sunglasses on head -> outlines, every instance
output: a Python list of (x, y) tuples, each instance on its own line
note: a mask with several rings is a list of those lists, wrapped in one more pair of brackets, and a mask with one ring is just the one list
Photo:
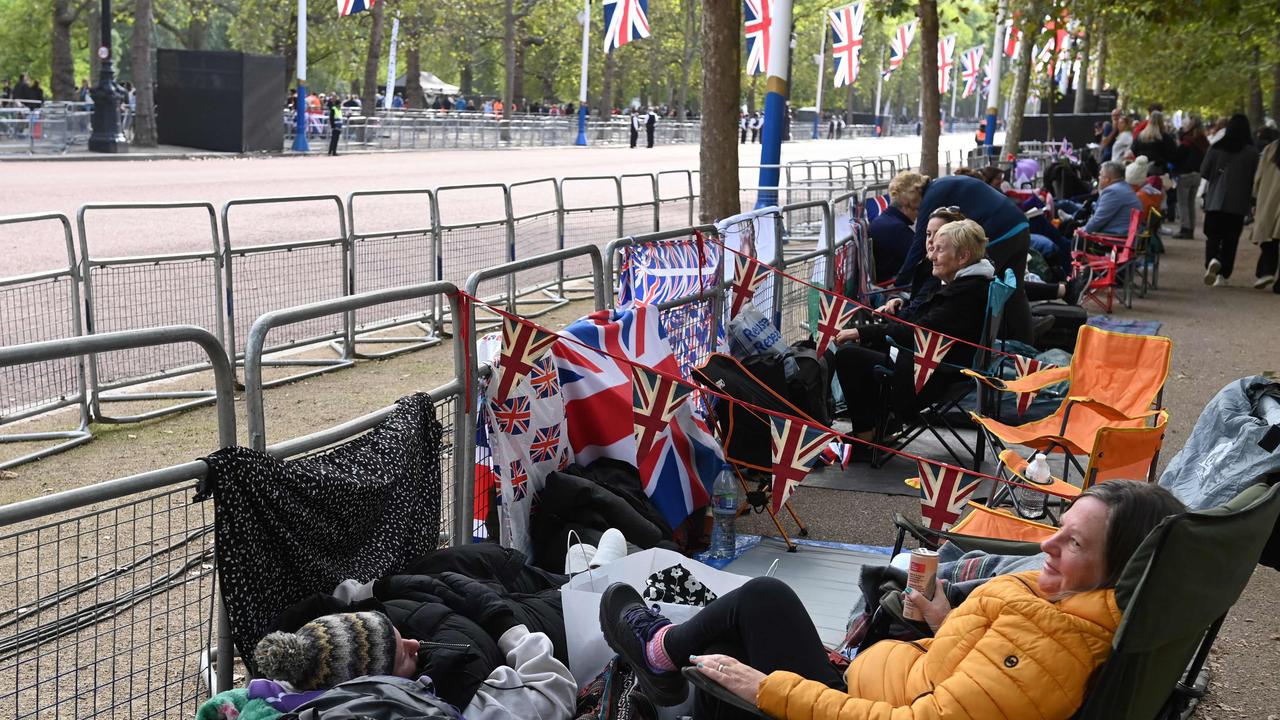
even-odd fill
[(931, 212), (929, 218), (931, 219), (943, 215), (959, 215), (963, 218), (963, 214), (959, 206), (948, 206), (946, 207), (941, 207), (937, 208)]

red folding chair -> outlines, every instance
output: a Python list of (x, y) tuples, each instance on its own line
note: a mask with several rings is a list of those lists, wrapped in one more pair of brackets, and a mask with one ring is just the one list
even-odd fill
[(1086, 232), (1079, 228), (1076, 232), (1076, 250), (1072, 253), (1075, 264), (1087, 266), (1093, 271), (1093, 278), (1081, 296), (1081, 303), (1087, 300), (1096, 304), (1107, 313), (1112, 313), (1118, 283), (1121, 273), (1125, 274), (1122, 301), (1126, 307), (1132, 307), (1132, 282), (1136, 263), (1139, 259), (1137, 246), (1142, 213), (1134, 208), (1131, 212), (1127, 237), (1122, 237)]

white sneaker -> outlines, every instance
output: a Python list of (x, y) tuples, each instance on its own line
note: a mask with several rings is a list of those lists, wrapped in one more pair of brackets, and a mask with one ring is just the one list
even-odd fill
[(1225, 287), (1229, 285), (1228, 279), (1220, 275), (1218, 275), (1213, 283), (1213, 287)]
[(1276, 279), (1274, 275), (1266, 275), (1258, 278), (1254, 281), (1253, 286), (1256, 289), (1264, 289), (1269, 285), (1275, 282)]
[(565, 574), (572, 576), (587, 570), (592, 560), (598, 553), (596, 546), (584, 543), (577, 543), (568, 548), (565, 560)]
[(615, 528), (610, 528), (604, 532), (599, 541), (597, 551), (590, 561), (589, 566), (592, 569), (598, 568), (620, 558), (625, 557), (628, 553), (627, 543), (622, 533)]
[(1219, 276), (1221, 265), (1220, 261), (1215, 258), (1210, 260), (1204, 274), (1203, 279), (1205, 285), (1214, 285)]

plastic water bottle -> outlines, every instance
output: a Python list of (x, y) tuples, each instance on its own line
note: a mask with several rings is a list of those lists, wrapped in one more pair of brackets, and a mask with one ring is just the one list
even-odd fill
[(722, 468), (713, 486), (711, 502), (713, 517), (713, 524), (710, 551), (711, 558), (728, 559), (734, 557), (736, 549), (736, 536), (735, 523), (739, 502), (739, 487), (732, 469), (726, 464)]
[[(1018, 506), (1021, 514), (1027, 518), (1038, 518), (1044, 516), (1046, 495), (1039, 491), (1028, 488), (1018, 488), (1019, 498)], [(1034, 484), (1047, 486), (1052, 482), (1049, 466), (1045, 454), (1041, 453), (1036, 453), (1026, 469), (1026, 479)]]

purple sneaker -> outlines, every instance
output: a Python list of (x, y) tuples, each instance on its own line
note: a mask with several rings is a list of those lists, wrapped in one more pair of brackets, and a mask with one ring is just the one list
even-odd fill
[(659, 672), (652, 669), (646, 660), (645, 647), (660, 628), (670, 625), (671, 621), (650, 608), (635, 589), (624, 583), (614, 583), (602, 593), (600, 608), (600, 623), (603, 634), (610, 647), (626, 662), (633, 667), (644, 694), (656, 704), (668, 707), (678, 705), (688, 697), (688, 683), (679, 672)]

